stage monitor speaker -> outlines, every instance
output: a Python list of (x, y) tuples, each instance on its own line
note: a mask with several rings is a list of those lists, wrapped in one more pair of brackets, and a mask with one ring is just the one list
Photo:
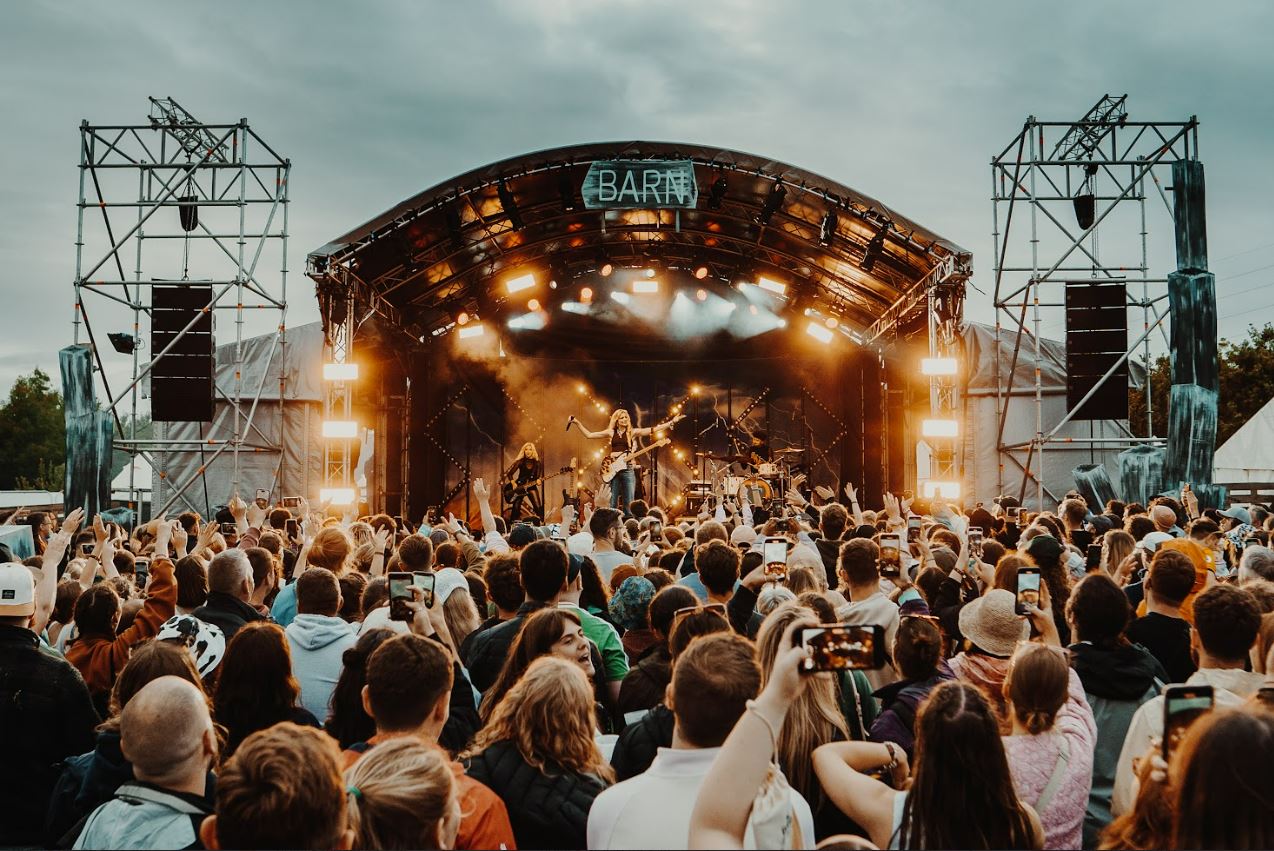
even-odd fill
[[(172, 345), (171, 349), (155, 362), (150, 374), (152, 420), (171, 422), (211, 422), (214, 414), (214, 333), (211, 311), (203, 311), (214, 299), (212, 286), (198, 285), (153, 286), (151, 348), (153, 358)], [(182, 337), (177, 337), (193, 320), (195, 324)]]
[[(1066, 364), (1068, 409), (1076, 409), (1074, 420), (1123, 419), (1128, 418), (1128, 365), (1124, 357), (1128, 340), (1125, 280), (1100, 281), (1086, 280), (1066, 282)], [(1095, 386), (1097, 391), (1080, 407), (1081, 402)], [(1117, 364), (1107, 381), (1101, 382), (1102, 377)]]

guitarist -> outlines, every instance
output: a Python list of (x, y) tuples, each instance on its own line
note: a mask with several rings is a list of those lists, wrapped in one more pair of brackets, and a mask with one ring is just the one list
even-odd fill
[[(654, 431), (668, 428), (685, 417), (680, 415), (651, 427), (634, 429), (627, 411), (621, 408), (613, 411), (606, 429), (596, 432), (586, 429), (574, 415), (568, 421), (567, 428), (575, 424), (586, 438), (609, 440), (609, 456), (633, 452), (637, 449), (636, 437), (650, 436)], [(628, 517), (630, 504), (634, 498), (636, 483), (636, 476), (631, 464), (626, 463), (610, 483), (611, 491), (611, 505)]]
[(512, 495), (508, 500), (509, 521), (514, 522), (521, 518), (524, 499), (530, 515), (539, 518), (543, 518), (543, 503), (540, 488), (537, 481), (543, 477), (543, 465), (533, 442), (527, 442), (522, 447), (517, 457), (505, 473), (503, 477), (507, 487), (511, 485)]

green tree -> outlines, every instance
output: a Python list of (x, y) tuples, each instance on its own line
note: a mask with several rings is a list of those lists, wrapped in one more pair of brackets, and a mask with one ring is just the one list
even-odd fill
[(65, 422), (61, 395), (51, 387), (49, 376), (37, 368), (30, 376), (19, 376), (11, 389), (8, 400), (0, 409), (0, 488), (11, 489), (24, 486), (60, 491), (63, 485), (62, 473), (65, 462)]
[[(1268, 324), (1260, 328), (1249, 326), (1248, 338), (1236, 343), (1221, 339), (1218, 354), (1219, 378), (1218, 423), (1217, 446), (1222, 444), (1274, 397), (1274, 325)], [(1171, 383), (1170, 360), (1167, 355), (1162, 355), (1152, 362), (1150, 377), (1154, 435), (1164, 437), (1167, 433), (1167, 416)], [(1146, 436), (1145, 395), (1144, 390), (1132, 389), (1130, 393), (1130, 428), (1136, 436)]]

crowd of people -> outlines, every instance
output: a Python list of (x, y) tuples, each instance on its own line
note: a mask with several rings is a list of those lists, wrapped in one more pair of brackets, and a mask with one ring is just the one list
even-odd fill
[(856, 491), (796, 488), (765, 508), (716, 499), (683, 517), (638, 501), (507, 526), (481, 479), (473, 481), (474, 528), (454, 517), (404, 528), (385, 514), (356, 518), (292, 499), (286, 507), (232, 497), (220, 517), (158, 517), (129, 530), (75, 511), (38, 517), (37, 555), (22, 564), (0, 552), (0, 846), (78, 848), (1033, 848), (1274, 848), (1274, 552), (1268, 547), (1274, 516), (1262, 506), (1201, 510), (1189, 490), (1144, 504), (1091, 504), (1072, 492), (1052, 511), (1026, 512), (1009, 496), (969, 508), (884, 494), (878, 510), (862, 510)]

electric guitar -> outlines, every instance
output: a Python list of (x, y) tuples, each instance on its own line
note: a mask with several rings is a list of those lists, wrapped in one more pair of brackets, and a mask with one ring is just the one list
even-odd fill
[(505, 481), (502, 485), (503, 500), (507, 503), (513, 501), (516, 497), (524, 495), (530, 490), (537, 487), (541, 484), (574, 471), (577, 465), (577, 459), (572, 457), (570, 463), (562, 468), (558, 472), (527, 482), (521, 482)]
[(660, 447), (670, 443), (670, 439), (665, 437), (641, 449), (630, 452), (623, 452), (613, 453), (602, 460), (600, 471), (601, 479), (603, 483), (609, 484), (619, 472), (628, 468), (629, 462)]

